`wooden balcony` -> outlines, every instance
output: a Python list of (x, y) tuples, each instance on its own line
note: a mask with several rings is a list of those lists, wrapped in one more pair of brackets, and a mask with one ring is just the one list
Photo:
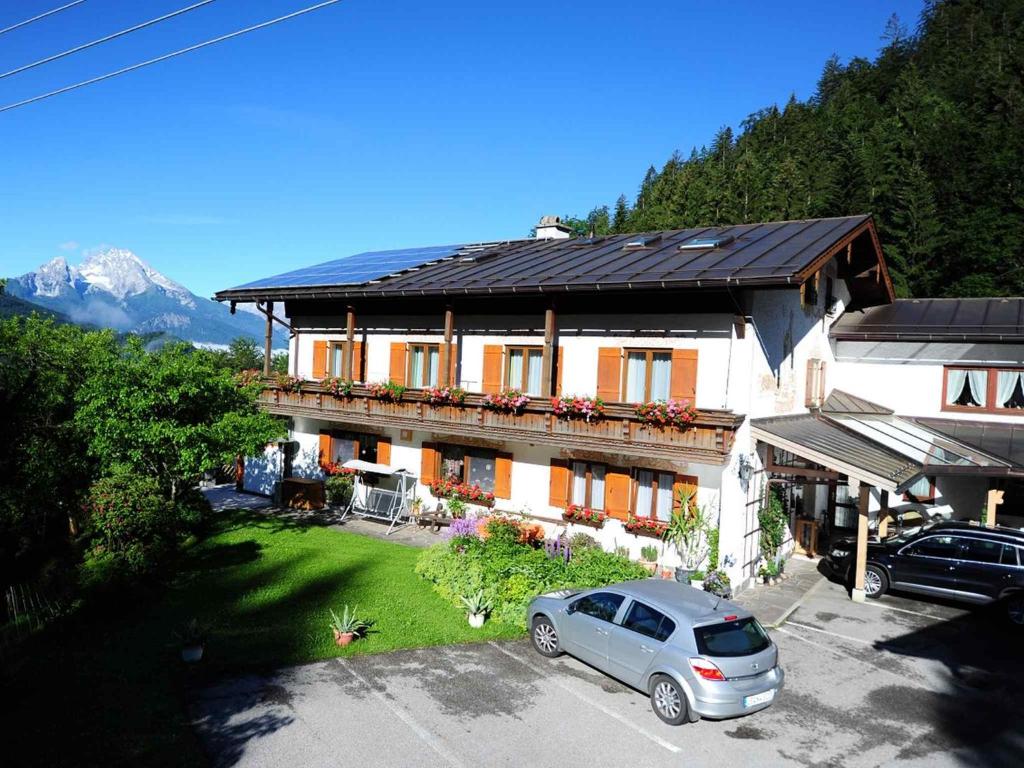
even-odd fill
[(267, 382), (260, 396), (260, 403), (269, 412), (277, 415), (309, 417), (355, 428), (390, 426), (404, 429), (425, 431), (438, 436), (464, 437), (501, 442), (523, 442), (586, 451), (673, 460), (688, 460), (720, 465), (727, 463), (735, 432), (745, 417), (723, 410), (701, 410), (690, 428), (659, 428), (646, 425), (636, 417), (633, 404), (607, 404), (604, 416), (589, 423), (580, 419), (564, 419), (554, 415), (549, 399), (533, 398), (519, 415), (500, 413), (483, 406), (484, 394), (467, 394), (465, 404), (458, 406), (434, 406), (426, 402), (420, 390), (407, 390), (400, 402), (384, 402), (370, 395), (366, 388), (357, 385), (349, 397), (334, 396), (312, 381), (304, 383), (300, 392), (284, 392), (272, 382)]

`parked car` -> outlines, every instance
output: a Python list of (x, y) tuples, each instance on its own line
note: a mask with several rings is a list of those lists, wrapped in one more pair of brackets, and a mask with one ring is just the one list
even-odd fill
[[(877, 598), (891, 589), (936, 596), (978, 605), (1004, 601), (1008, 616), (1015, 624), (1024, 625), (1024, 531), (1001, 527), (987, 528), (960, 522), (943, 522), (927, 526), (918, 532), (868, 544), (864, 586), (867, 597)], [(856, 539), (844, 539), (833, 544), (825, 558), (826, 565), (840, 578), (852, 580), (856, 547)]]
[(721, 719), (752, 713), (770, 706), (784, 685), (784, 673), (778, 662), (778, 649), (752, 614), (734, 604), (703, 591), (672, 581), (651, 579), (626, 582), (584, 591), (562, 591), (539, 596), (530, 603), (527, 617), (535, 650), (550, 658), (565, 652), (648, 694), (657, 717), (674, 726), (702, 718)]

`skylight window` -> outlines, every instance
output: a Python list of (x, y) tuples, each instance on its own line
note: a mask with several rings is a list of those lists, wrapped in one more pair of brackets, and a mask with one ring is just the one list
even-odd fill
[(678, 250), (690, 250), (713, 249), (719, 248), (732, 243), (736, 238), (732, 235), (718, 235), (707, 237), (696, 237), (686, 241), (678, 246)]
[(573, 239), (571, 244), (574, 246), (589, 246), (598, 244), (608, 239), (606, 236), (594, 236), (590, 237)]
[(641, 236), (627, 242), (624, 247), (628, 249), (645, 248), (650, 246), (660, 241), (662, 238), (662, 234), (654, 234), (656, 235)]

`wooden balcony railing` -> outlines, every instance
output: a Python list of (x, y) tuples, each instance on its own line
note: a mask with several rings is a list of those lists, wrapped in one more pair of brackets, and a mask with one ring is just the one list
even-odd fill
[(350, 396), (337, 396), (325, 391), (317, 383), (305, 382), (299, 392), (284, 391), (272, 382), (267, 382), (260, 396), (261, 405), (274, 415), (303, 416), (354, 426), (388, 426), (425, 431), (438, 435), (473, 437), (502, 441), (525, 442), (609, 453), (622, 453), (668, 459), (692, 459), (706, 463), (723, 464), (727, 462), (735, 432), (745, 417), (723, 410), (699, 410), (695, 421), (687, 428), (649, 426), (637, 418), (633, 405), (620, 403), (606, 404), (605, 415), (588, 423), (581, 419), (565, 419), (554, 415), (549, 399), (533, 398), (520, 414), (503, 413), (484, 407), (484, 394), (468, 393), (462, 405), (434, 406), (425, 401), (423, 391), (407, 390), (400, 402), (386, 402), (373, 397), (365, 387), (356, 384)]

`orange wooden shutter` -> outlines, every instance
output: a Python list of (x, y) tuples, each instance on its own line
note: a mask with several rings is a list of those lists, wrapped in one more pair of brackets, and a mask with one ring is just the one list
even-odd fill
[(353, 348), (352, 373), (352, 380), (360, 382), (364, 381), (363, 375), (364, 367), (363, 359), (364, 347), (363, 342), (359, 341), (353, 341)]
[(606, 470), (605, 481), (605, 510), (609, 516), (622, 520), (627, 519), (629, 512), (631, 489), (631, 479), (628, 469), (610, 467)]
[(691, 405), (695, 405), (697, 376), (698, 354), (697, 350), (687, 350), (677, 349), (672, 351), (671, 386), (671, 392), (670, 396), (674, 399), (680, 399), (689, 401)]
[(425, 485), (428, 485), (436, 480), (437, 468), (437, 452), (436, 445), (432, 443), (423, 443), (421, 449), (421, 471), (420, 482)]
[(502, 388), (502, 359), (503, 347), (499, 345), (484, 345), (483, 356), (482, 391), (489, 394), (497, 394)]
[(554, 507), (563, 509), (567, 507), (569, 502), (569, 493), (570, 473), (567, 461), (560, 459), (551, 459), (550, 464), (549, 504)]
[(449, 381), (452, 386), (458, 386), (458, 381), (457, 377), (458, 371), (458, 344), (453, 343), (450, 348), (449, 371)]
[(494, 493), (496, 498), (511, 499), (511, 479), (513, 456), (511, 453), (499, 453), (496, 455), (495, 468), (495, 472)]
[(396, 384), (404, 386), (406, 381), (406, 358), (407, 348), (405, 342), (392, 342), (390, 348), (390, 356), (389, 379)]
[(329, 432), (321, 431), (319, 435), (319, 462), (321, 466), (331, 461), (332, 455), (331, 436)]
[(679, 511), (678, 504), (679, 494), (684, 492), (692, 495), (690, 499), (689, 506), (690, 510), (694, 510), (697, 506), (697, 493), (699, 481), (697, 477), (677, 474), (673, 486), (673, 511)]
[(325, 378), (327, 374), (327, 358), (328, 346), (326, 341), (313, 341), (313, 354), (312, 377), (317, 380)]
[(391, 459), (391, 443), (390, 438), (384, 437), (379, 437), (377, 444), (377, 463), (385, 465), (390, 465)]
[(618, 348), (599, 348), (599, 353), (597, 377), (597, 396), (606, 401), (616, 402), (620, 400), (620, 387), (622, 350)]
[(556, 350), (556, 379), (555, 396), (562, 396), (562, 391), (563, 373), (565, 365), (565, 349), (560, 345)]

